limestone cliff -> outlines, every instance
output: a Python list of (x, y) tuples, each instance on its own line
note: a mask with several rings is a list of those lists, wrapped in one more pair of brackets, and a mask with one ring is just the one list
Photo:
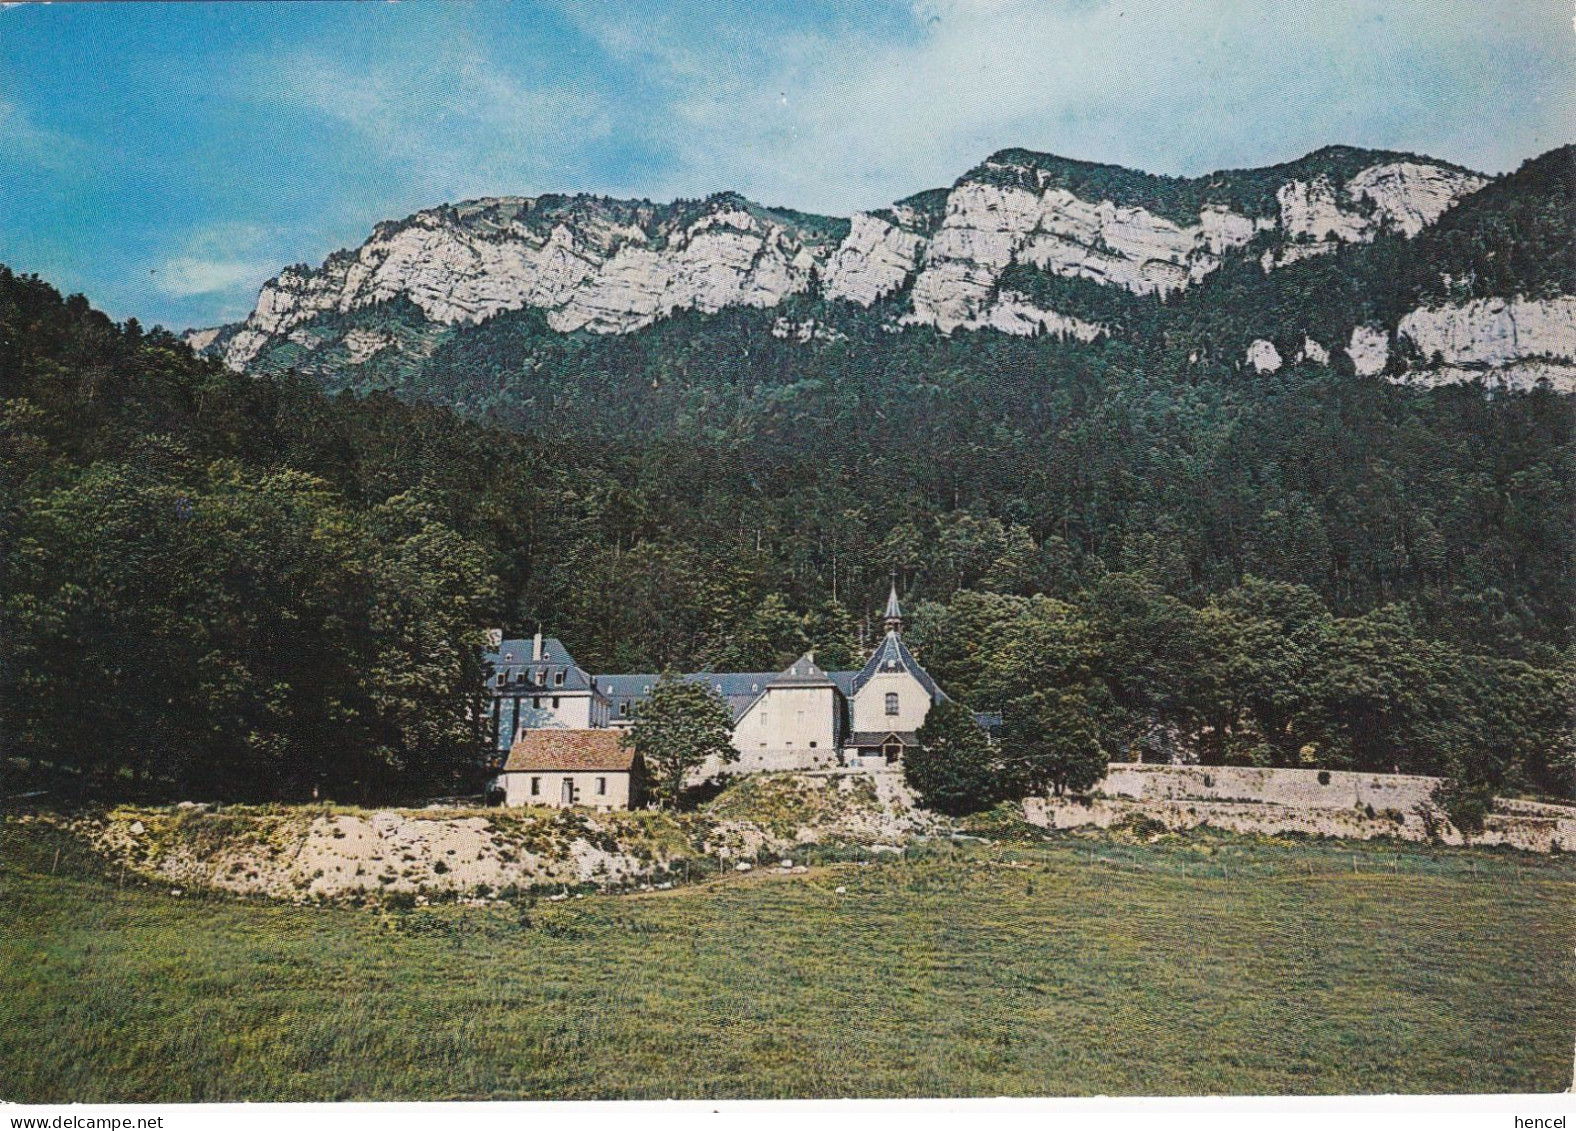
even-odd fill
[(1561, 392), (1576, 392), (1576, 297), (1566, 296), (1544, 300), (1490, 298), (1433, 308), (1417, 308), (1401, 319), (1396, 334), (1416, 354), (1416, 365), (1398, 380), (1430, 386), (1483, 379), (1509, 388), (1527, 388), (1544, 379)]
[(944, 189), (844, 220), (760, 206), (731, 193), (665, 205), (588, 196), (497, 197), (428, 209), (402, 220), (380, 223), (361, 247), (332, 254), (320, 267), (292, 266), (264, 285), (252, 315), (241, 326), (191, 333), (190, 343), (244, 369), (268, 349), (288, 342), (308, 351), (333, 344), (353, 366), (401, 345), (375, 328), (331, 329), (324, 320), (395, 300), (407, 301), (436, 326), (472, 325), (507, 309), (540, 308), (552, 330), (622, 334), (680, 310), (718, 311), (730, 306), (773, 307), (816, 286), (824, 297), (862, 307), (894, 299), (893, 320), (942, 330), (989, 328), (1012, 334), (1061, 334), (1088, 340), (1105, 331), (1099, 323), (1048, 308), (1002, 280), (1008, 268), (1092, 283), (1135, 295), (1168, 294), (1198, 284), (1233, 255), (1258, 253), (1266, 271), (1346, 242), (1367, 242), (1386, 227), (1413, 236), (1485, 182), (1481, 176), (1438, 163), (1345, 149), (1324, 151), (1283, 167), (1171, 179), (1011, 149), (995, 155)]

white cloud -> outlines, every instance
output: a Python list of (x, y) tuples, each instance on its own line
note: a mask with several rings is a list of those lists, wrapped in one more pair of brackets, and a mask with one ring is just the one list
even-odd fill
[(69, 171), (85, 149), (78, 140), (60, 132), (37, 126), (24, 108), (0, 97), (0, 156), (8, 156), (23, 163), (37, 165), (54, 172)]
[(1542, 9), (1494, 0), (1354, 0), (1325, 4), (1259, 0), (1205, 6), (1188, 0), (926, 0), (911, 7), (903, 35), (846, 24), (827, 34), (786, 24), (760, 31), (755, 45), (739, 45), (736, 27), (714, 36), (699, 34), (693, 21), (619, 19), (581, 17), (583, 26), (615, 57), (652, 70), (672, 98), (648, 120), (674, 159), (668, 190), (686, 193), (731, 186), (759, 198), (832, 212), (874, 206), (922, 188), (946, 184), (995, 149), (1021, 146), (1179, 175), (1286, 160), (1330, 142), (1423, 150), (1466, 163), (1500, 169), (1568, 136), (1576, 105), (1570, 92), (1528, 106), (1514, 86), (1538, 38)]
[(272, 261), (205, 259), (188, 256), (178, 256), (166, 260), (162, 267), (155, 271), (154, 284), (163, 294), (180, 298), (245, 291), (254, 295), (264, 282), (276, 272), (278, 265)]
[(316, 113), (350, 131), (366, 148), (369, 159), (397, 167), (398, 176), (438, 192), (459, 185), (469, 194), (501, 191), (570, 157), (578, 148), (608, 134), (613, 123), (597, 100), (566, 86), (519, 81), (477, 49), (451, 44), (435, 47), (417, 59), (409, 56), (359, 67), (329, 55), (300, 50), (261, 61), (250, 85), (258, 97)]

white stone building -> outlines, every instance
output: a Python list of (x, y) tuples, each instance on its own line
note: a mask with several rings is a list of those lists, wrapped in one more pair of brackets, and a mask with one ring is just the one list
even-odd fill
[[(732, 709), (736, 762), (704, 765), (698, 775), (837, 768), (896, 769), (933, 705), (947, 698), (902, 640), (903, 615), (894, 584), (885, 609), (885, 636), (860, 670), (825, 671), (809, 652), (781, 672), (729, 673), (687, 673), (681, 678), (710, 686)], [(494, 686), (494, 713), (501, 748), (534, 731), (572, 728), (623, 730), (632, 724), (641, 704), (651, 693), (661, 676), (654, 673), (585, 675), (557, 639), (531, 643), (531, 658), (510, 657), (527, 643), (502, 640), (489, 658), (508, 675)], [(542, 671), (552, 684), (559, 670), (566, 674), (554, 690), (542, 687)]]
[(513, 745), (498, 780), (506, 806), (588, 807), (603, 810), (636, 808), (644, 802), (645, 770), (637, 753), (621, 742), (622, 733), (609, 729), (546, 728), (525, 732)]

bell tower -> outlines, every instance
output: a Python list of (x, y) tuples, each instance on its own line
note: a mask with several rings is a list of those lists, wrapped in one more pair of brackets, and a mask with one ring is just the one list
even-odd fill
[(903, 617), (897, 592), (894, 573), (884, 615), (884, 626), (887, 632), (900, 636), (902, 631)]

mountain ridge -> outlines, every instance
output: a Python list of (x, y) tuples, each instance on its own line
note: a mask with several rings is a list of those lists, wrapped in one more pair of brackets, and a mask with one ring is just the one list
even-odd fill
[[(358, 365), (385, 349), (408, 349), (410, 336), (337, 328), (345, 317), (401, 297), (410, 301), (432, 333), (475, 325), (509, 309), (540, 308), (556, 333), (626, 334), (687, 308), (711, 315), (732, 306), (778, 309), (794, 296), (811, 295), (869, 312), (893, 331), (922, 325), (944, 333), (985, 328), (1013, 335), (1053, 334), (1091, 343), (1116, 325), (1045, 297), (1088, 284), (1121, 306), (1130, 297), (1168, 299), (1196, 289), (1234, 263), (1253, 262), (1264, 276), (1349, 248), (1417, 239), (1478, 193), (1532, 179), (1522, 170), (1571, 161), (1557, 149), (1498, 179), (1418, 154), (1333, 145), (1276, 165), (1175, 178), (1018, 148), (1000, 149), (943, 189), (930, 189), (845, 219), (757, 203), (732, 190), (662, 203), (586, 194), (487, 197), (434, 207), (377, 224), (363, 245), (334, 252), (318, 267), (294, 264), (266, 284), (245, 323), (188, 333), (188, 343), (241, 369), (338, 350), (334, 364)], [(1554, 377), (1560, 387), (1576, 388), (1576, 366), (1514, 370), (1528, 358), (1576, 361), (1564, 307), (1519, 310), (1521, 334), (1514, 324), (1490, 325), (1464, 302), (1434, 337), (1486, 336), (1498, 344), (1459, 347), (1453, 377), (1468, 380), (1477, 364), (1506, 370), (1508, 383)], [(1410, 308), (1299, 353), (1349, 355), (1360, 374), (1381, 374), (1397, 352), (1407, 354), (1400, 327)], [(1563, 286), (1522, 297), (1503, 285), (1492, 297), (1546, 304), (1576, 291)], [(820, 331), (784, 318), (773, 332), (812, 341)], [(1262, 370), (1272, 353), (1244, 340), (1254, 368)], [(1266, 324), (1260, 335), (1267, 341), (1285, 328)]]

